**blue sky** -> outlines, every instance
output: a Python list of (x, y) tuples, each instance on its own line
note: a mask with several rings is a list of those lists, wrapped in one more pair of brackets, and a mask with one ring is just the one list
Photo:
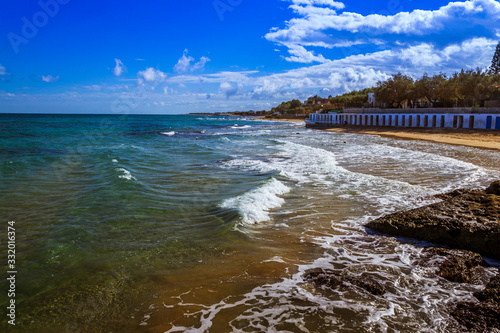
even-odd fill
[(485, 68), (489, 65), (500, 36), (500, 2), (493, 0), (455, 1), (375, 0), (370, 2), (321, 0), (221, 0), (147, 1), (41, 0), (37, 1), (10, 1), (5, 3), (0, 14), (0, 112), (111, 113), (130, 113), (161, 114), (269, 109), (283, 101), (295, 98), (303, 100), (314, 94), (326, 96), (369, 87), (399, 71), (417, 78), (425, 72), (432, 74), (442, 72), (450, 74), (462, 68)]

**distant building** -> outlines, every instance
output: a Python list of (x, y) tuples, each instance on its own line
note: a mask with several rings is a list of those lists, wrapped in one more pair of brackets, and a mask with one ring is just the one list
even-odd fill
[(375, 93), (368, 93), (368, 101), (369, 107), (371, 107), (375, 106)]
[(304, 102), (303, 106), (320, 105), (329, 103), (329, 99), (319, 98), (320, 97), (316, 98), (310, 98)]

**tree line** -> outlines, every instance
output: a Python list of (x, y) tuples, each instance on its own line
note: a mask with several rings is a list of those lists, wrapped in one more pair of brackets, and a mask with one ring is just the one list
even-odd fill
[(457, 107), (466, 107), (483, 106), (485, 100), (491, 100), (499, 97), (500, 89), (500, 74), (496, 74), (489, 70), (482, 70), (478, 68), (475, 70), (462, 70), (450, 76), (442, 73), (432, 76), (424, 74), (422, 78), (418, 80), (414, 80), (410, 77), (400, 73), (393, 75), (390, 79), (383, 82), (378, 82), (374, 90), (376, 99), (378, 103), (383, 103), (385, 107), (402, 107), (402, 103), (406, 101), (411, 106)]

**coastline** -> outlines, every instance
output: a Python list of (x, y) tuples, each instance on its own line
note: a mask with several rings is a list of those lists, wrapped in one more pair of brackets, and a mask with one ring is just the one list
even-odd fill
[(466, 146), (470, 147), (500, 151), (500, 131), (488, 130), (467, 130), (445, 129), (427, 129), (423, 128), (401, 129), (394, 128), (389, 130), (385, 127), (372, 127), (368, 128), (352, 127), (342, 127), (340, 128), (330, 128), (325, 130), (330, 132), (354, 134), (361, 134), (376, 135), (380, 136), (406, 140), (417, 140), (456, 145)]
[(305, 122), (305, 119), (281, 119), (271, 118), (267, 118), (264, 116), (260, 116), (256, 118), (259, 120), (263, 120), (276, 121), (280, 121), (297, 122)]

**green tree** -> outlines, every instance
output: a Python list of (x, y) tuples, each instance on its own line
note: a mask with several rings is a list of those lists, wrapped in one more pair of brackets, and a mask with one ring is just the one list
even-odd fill
[(479, 88), (486, 75), (481, 69), (477, 68), (476, 70), (463, 70), (459, 73), (457, 78), (458, 82), (458, 93), (460, 98), (463, 102), (463, 106), (473, 106), (481, 101), (481, 96)]
[(493, 74), (488, 75), (484, 75), (481, 81), (478, 85), (476, 89), (477, 93), (481, 100), (491, 100), (500, 98), (500, 73), (495, 75)]
[(446, 75), (441, 73), (432, 77), (429, 77), (426, 72), (421, 79), (416, 81), (414, 86), (413, 99), (420, 99), (424, 98), (433, 103), (440, 99), (442, 85), (446, 80)]
[(495, 74), (500, 74), (500, 41), (497, 45), (496, 50), (492, 59), (492, 63), (490, 67), (490, 70), (492, 74), (497, 75)]
[(298, 100), (295, 99), (290, 102), (290, 108), (294, 109), (296, 108), (300, 108), (302, 105), (302, 103)]
[(410, 77), (399, 73), (396, 74), (390, 79), (384, 82), (377, 82), (377, 86), (375, 90), (376, 99), (380, 102), (387, 103), (389, 107), (396, 105), (396, 107), (400, 107), (402, 103), (406, 100), (413, 100), (414, 80)]

